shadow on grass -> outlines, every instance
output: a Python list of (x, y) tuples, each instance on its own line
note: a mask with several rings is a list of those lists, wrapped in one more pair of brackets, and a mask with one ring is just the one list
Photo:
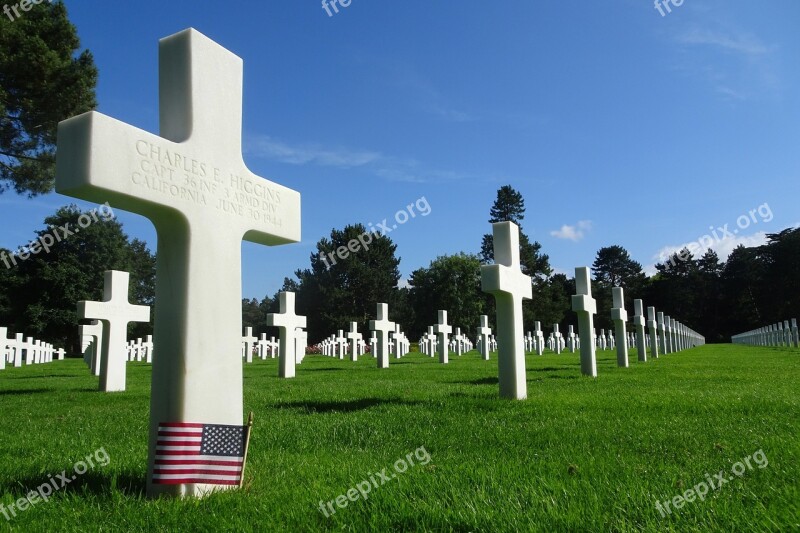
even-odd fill
[(280, 402), (269, 406), (278, 409), (293, 409), (298, 410), (306, 414), (317, 414), (341, 412), (346, 413), (358, 411), (386, 404), (391, 405), (414, 405), (423, 403), (421, 402), (390, 399), (372, 398), (366, 398), (362, 399), (345, 401), (312, 401)]
[[(144, 498), (146, 494), (146, 479), (144, 475), (127, 472), (120, 474), (115, 473), (111, 474), (100, 472), (88, 472), (72, 480), (70, 471), (53, 467), (48, 470), (54, 472), (51, 476), (43, 475), (35, 475), (13, 480), (5, 480), (0, 483), (0, 493), (12, 494), (18, 499), (41, 487), (44, 493), (44, 485), (49, 485), (53, 497), (57, 494), (89, 494), (111, 498), (112, 492), (119, 492), (132, 497)], [(58, 474), (66, 476), (67, 484)], [(53, 483), (58, 487), (57, 491), (53, 490)]]
[(85, 374), (79, 374), (51, 374), (33, 375), (11, 376), (4, 377), (4, 379), (39, 379), (52, 377), (55, 378), (76, 378), (85, 376)]
[(27, 394), (46, 393), (50, 393), (55, 392), (55, 389), (48, 389), (40, 388), (38, 389), (12, 390), (0, 391), (0, 396), (23, 395)]
[(343, 368), (311, 368), (308, 367), (304, 368), (300, 368), (301, 371), (306, 372), (315, 372), (336, 371), (343, 371), (347, 369)]
[(526, 369), (530, 372), (551, 372), (569, 370), (574, 370), (574, 367), (579, 366), (579, 364), (575, 365), (556, 367), (552, 367), (532, 368)]

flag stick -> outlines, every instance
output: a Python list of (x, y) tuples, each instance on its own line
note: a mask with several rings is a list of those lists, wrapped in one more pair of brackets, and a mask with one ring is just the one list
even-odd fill
[(253, 424), (254, 416), (252, 410), (249, 415), (247, 426), (247, 433), (246, 437), (244, 453), (241, 476), (239, 486), (240, 489), (244, 482), (244, 476), (248, 453), (251, 433), (252, 428)]

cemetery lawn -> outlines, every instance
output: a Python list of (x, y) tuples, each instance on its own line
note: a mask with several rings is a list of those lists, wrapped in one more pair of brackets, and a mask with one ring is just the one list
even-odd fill
[[(378, 370), (371, 356), (354, 363), (317, 356), (306, 357), (293, 380), (278, 380), (277, 360), (257, 361), (245, 367), (245, 409), (256, 413), (244, 489), (194, 501), (148, 500), (143, 496), (146, 473), (150, 367), (136, 362), (128, 365), (128, 393), (103, 394), (80, 359), (0, 371), (0, 436), (0, 504), (9, 505), (103, 447), (111, 459), (106, 467), (97, 467), (8, 521), (0, 513), (0, 531), (490, 531), (800, 531), (800, 350), (710, 345), (639, 364), (633, 350), (630, 369), (617, 369), (614, 351), (598, 352), (598, 379), (580, 377), (578, 354), (527, 356), (528, 400), (512, 401), (498, 399), (496, 354), (486, 363), (473, 351), (444, 365), (415, 352), (391, 363), (389, 370)], [(721, 472), (731, 480), (706, 496), (663, 514), (656, 507)], [(332, 501), (372, 475), (377, 480), (364, 501), (361, 497), (325, 518), (319, 503)], [(769, 463), (762, 469), (752, 459), (740, 478), (732, 474), (733, 466), (761, 450)], [(411, 454), (415, 464), (397, 474), (393, 465)], [(385, 469), (391, 480), (382, 483), (377, 473)]]

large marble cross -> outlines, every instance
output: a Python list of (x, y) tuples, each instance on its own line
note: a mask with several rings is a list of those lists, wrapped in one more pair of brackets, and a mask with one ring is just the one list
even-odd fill
[(532, 299), (532, 283), (530, 277), (522, 273), (520, 263), (519, 229), (517, 225), (509, 221), (493, 223), (493, 236), (495, 264), (481, 266), (481, 280), (482, 290), (493, 295), (496, 301), (496, 316), (498, 347), (498, 374), (501, 398), (526, 399), (527, 393), (522, 305), (523, 299)]
[(92, 201), (109, 202), (111, 206), (140, 214), (152, 220), (158, 234), (154, 348), (158, 356), (153, 360), (148, 481), (148, 495), (201, 495), (220, 486), (197, 484), (164, 485), (151, 483), (159, 422), (184, 422), (241, 425), (243, 420), (243, 366), (241, 362), (241, 240), (267, 245), (276, 245), (300, 241), (300, 193), (252, 174), (241, 157), (243, 64), (240, 58), (191, 28), (159, 41), (160, 136), (152, 134), (93, 111), (60, 123), (58, 131), (56, 190), (66, 195)]

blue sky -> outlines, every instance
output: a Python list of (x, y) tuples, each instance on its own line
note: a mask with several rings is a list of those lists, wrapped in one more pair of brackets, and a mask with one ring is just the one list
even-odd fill
[[(378, 224), (424, 196), (431, 213), (410, 219), (389, 234), (398, 245), (403, 278), (439, 255), (478, 251), (497, 188), (509, 183), (523, 194), (528, 211), (522, 228), (544, 248), (556, 270), (572, 274), (576, 266), (590, 265), (599, 247), (620, 244), (649, 269), (661, 253), (710, 235), (729, 236), (713, 244), (724, 257), (737, 243), (759, 244), (764, 234), (799, 224), (800, 178), (800, 3), (790, 0), (757, 2), (686, 0), (662, 16), (650, 0), (619, 0), (612, 2), (476, 1), (444, 2), (355, 0), (329, 17), (318, 0), (121, 2), (68, 0), (67, 5), (84, 47), (91, 49), (99, 70), (98, 111), (143, 129), (158, 133), (158, 39), (192, 26), (244, 59), (244, 158), (251, 171), (302, 193), (302, 243), (272, 248), (243, 244), (243, 291), (246, 298), (272, 295), (295, 269), (307, 267), (316, 241), (348, 223)], [(54, 194), (31, 200), (6, 193), (0, 197), (0, 246), (14, 248), (29, 241), (45, 216), (73, 199)], [(145, 218), (115, 210), (129, 234), (146, 240), (155, 249), (155, 230)]]

